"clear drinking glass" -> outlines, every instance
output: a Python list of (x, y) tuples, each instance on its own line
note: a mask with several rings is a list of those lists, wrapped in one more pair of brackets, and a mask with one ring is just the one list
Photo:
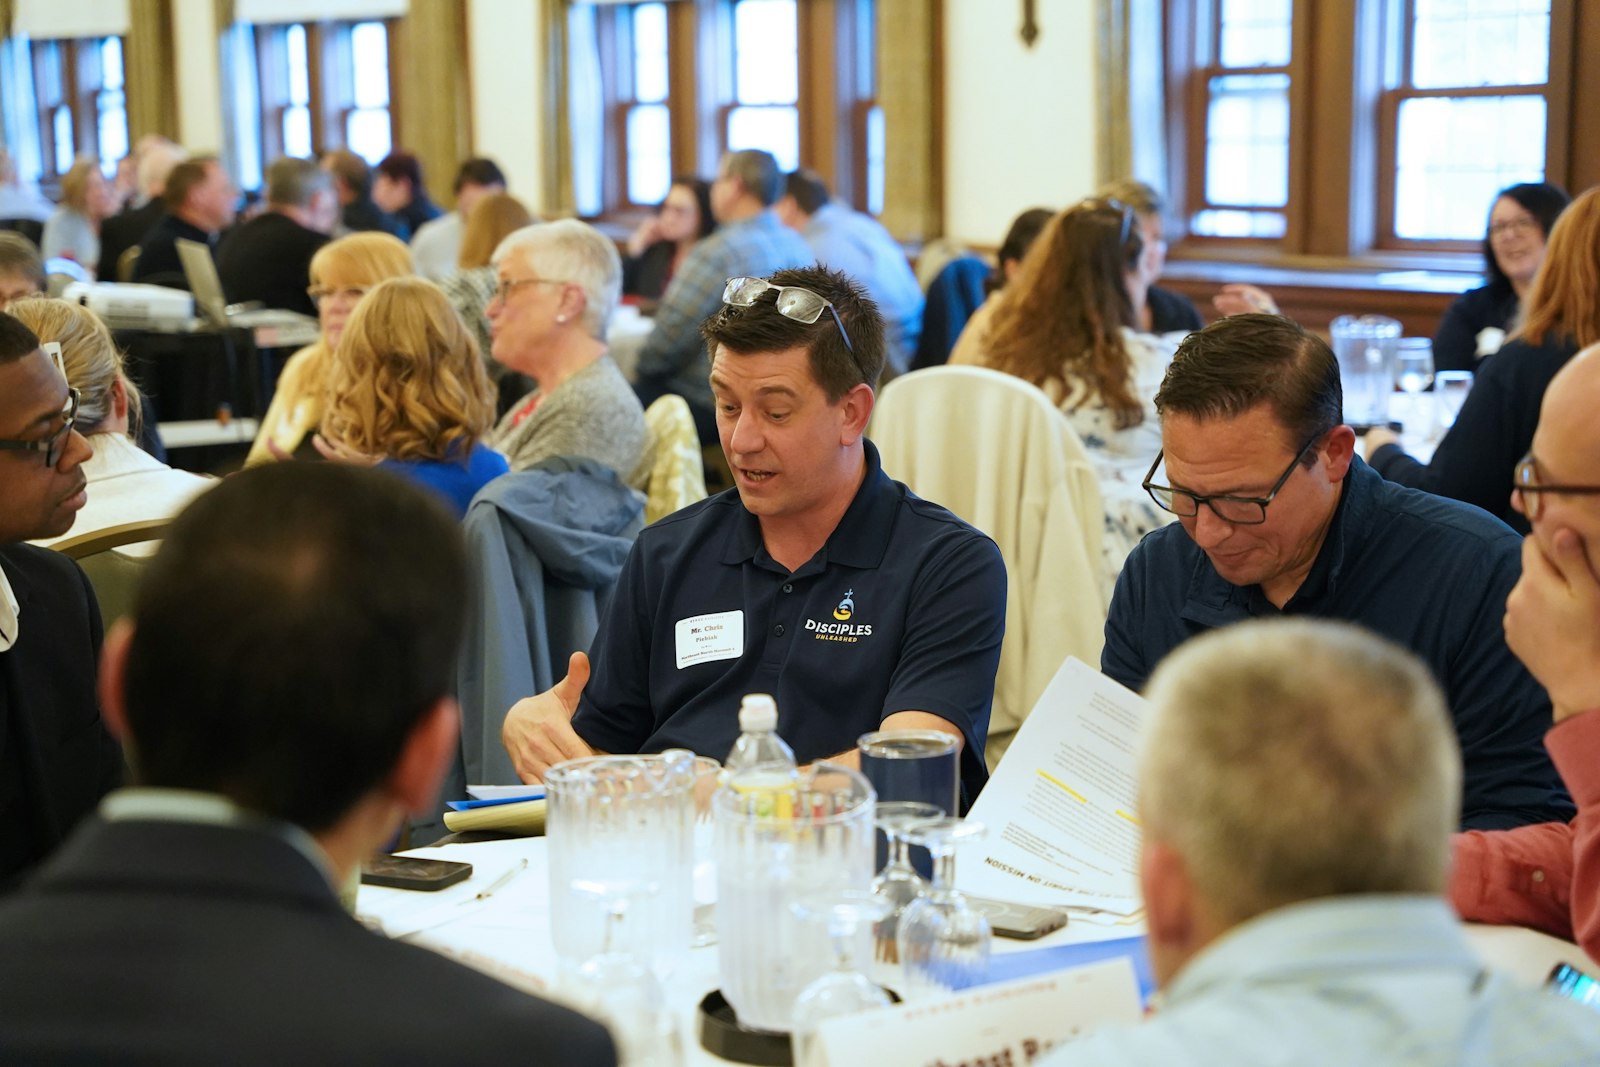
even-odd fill
[(791, 1032), (791, 1043), (794, 1067), (812, 1067), (815, 1055), (813, 1047), (817, 1029), (824, 1020), (890, 1006), (891, 999), (884, 989), (857, 969), (854, 952), (859, 932), (864, 925), (882, 921), (889, 911), (888, 903), (872, 893), (849, 891), (832, 896), (813, 896), (800, 899), (791, 906), (802, 920), (824, 923), (834, 956), (834, 969), (809, 984), (795, 1000)]
[(1472, 387), (1474, 377), (1473, 372), (1460, 370), (1446, 370), (1437, 373), (1435, 379), (1435, 393), (1440, 424), (1445, 428), (1450, 427), (1458, 417), (1465, 400)]
[(1401, 337), (1398, 342), (1395, 361), (1396, 380), (1401, 390), (1407, 394), (1408, 417), (1406, 421), (1409, 427), (1429, 431), (1433, 420), (1421, 418), (1422, 394), (1432, 385), (1434, 376), (1434, 363), (1431, 339), (1420, 337)]
[(987, 976), (992, 935), (986, 918), (970, 906), (954, 885), (956, 847), (960, 841), (977, 838), (986, 831), (981, 824), (954, 818), (945, 818), (907, 828), (903, 833), (904, 841), (927, 848), (934, 858), (934, 876), (927, 893), (909, 904), (899, 919), (897, 943), (907, 987), (902, 991), (909, 997), (960, 990), (981, 982)]
[(887, 905), (887, 911), (875, 926), (875, 959), (892, 964), (898, 964), (897, 922), (907, 906), (926, 891), (927, 883), (911, 865), (908, 846), (903, 835), (910, 828), (945, 817), (945, 812), (935, 804), (913, 801), (890, 801), (877, 804), (875, 823), (887, 838), (889, 861), (872, 882), (873, 893)]
[(605, 916), (602, 950), (565, 974), (564, 991), (579, 1009), (603, 1021), (611, 1031), (618, 1050), (619, 1067), (683, 1067), (684, 1053), (675, 1015), (667, 1007), (660, 982), (648, 961), (626, 948), (632, 940), (625, 929), (628, 912), (659, 893), (660, 883), (642, 879), (573, 883), (572, 892), (592, 899)]

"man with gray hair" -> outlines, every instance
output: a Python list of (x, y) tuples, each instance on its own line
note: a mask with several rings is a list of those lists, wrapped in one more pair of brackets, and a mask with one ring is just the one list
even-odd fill
[(224, 291), (230, 302), (258, 301), (266, 307), (288, 309), (314, 317), (318, 310), (308, 294), (310, 260), (327, 241), (339, 215), (332, 175), (309, 160), (287, 157), (270, 163), (265, 173), (266, 211), (228, 233), (217, 251), (217, 267)]
[(720, 309), (722, 293), (730, 277), (764, 277), (782, 269), (813, 264), (814, 255), (797, 233), (782, 224), (773, 208), (784, 192), (784, 178), (773, 155), (760, 149), (729, 152), (723, 159), (711, 190), (712, 210), (720, 226), (715, 233), (696, 244), (670, 282), (655, 317), (655, 325), (639, 356), (635, 387), (644, 405), (669, 392), (683, 396), (693, 412), (702, 445), (718, 442), (709, 381), (710, 363), (700, 325)]
[(1151, 963), (1163, 993), (1155, 1017), (1136, 1028), (1108, 1027), (1058, 1049), (1046, 1062), (1052, 1067), (1101, 1064), (1555, 1064), (1600, 1062), (1600, 1027), (1589, 1009), (1488, 972), (1467, 941), (1443, 894), (1461, 792), (1462, 763), (1443, 695), (1424, 664), (1394, 644), (1349, 624), (1306, 620), (1252, 621), (1195, 638), (1158, 668), (1147, 691), (1151, 706), (1140, 759), (1141, 889), (1146, 909)]

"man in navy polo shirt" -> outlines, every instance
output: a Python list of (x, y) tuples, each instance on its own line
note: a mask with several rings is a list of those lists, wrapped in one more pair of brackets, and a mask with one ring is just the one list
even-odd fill
[(1548, 697), (1505, 644), (1501, 624), (1507, 597), (1520, 572), (1521, 540), (1508, 526), (1475, 507), (1387, 483), (1354, 455), (1355, 433), (1343, 423), (1339, 365), (1325, 342), (1278, 316), (1239, 314), (1190, 335), (1179, 348), (1155, 401), (1163, 419), (1163, 449), (1145, 482), (1150, 494), (1181, 521), (1147, 536), (1130, 556), (1116, 587), (1106, 627), (1101, 670), (1124, 685), (1140, 688), (1164, 655), (1195, 634), (1252, 617), (1301, 614), (1354, 621), (1409, 648), (1426, 662), (1447, 694), (1465, 765), (1462, 826), (1474, 830), (1570, 818), (1574, 809), (1540, 741), (1551, 715)]
[(553, 763), (598, 752), (647, 752), (677, 746), (722, 759), (737, 741), (739, 700), (750, 692), (776, 695), (780, 733), (803, 763), (827, 757), (854, 764), (856, 737), (879, 728), (937, 729), (962, 739), (962, 783), (969, 800), (986, 778), (983, 753), (1004, 623), (1006, 574), (998, 549), (989, 538), (887, 477), (865, 432), (884, 359), (884, 327), (875, 305), (845, 275), (817, 267), (729, 281), (723, 308), (704, 323), (719, 436), (737, 487), (670, 516), (640, 534), (595, 642), (592, 680), (587, 657), (575, 653), (566, 680), (510, 709), (502, 738), (523, 779), (536, 782)]

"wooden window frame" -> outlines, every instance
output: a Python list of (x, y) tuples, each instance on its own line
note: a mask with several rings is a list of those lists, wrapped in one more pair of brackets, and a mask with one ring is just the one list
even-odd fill
[[(41, 172), (40, 185), (50, 191), (57, 189), (65, 173), (56, 171), (56, 148), (53, 115), (57, 107), (66, 105), (73, 121), (73, 159), (88, 156), (106, 163), (99, 141), (99, 95), (103, 88), (102, 43), (107, 37), (37, 39), (30, 43), (29, 66), (34, 88), (40, 144)], [(45, 53), (54, 50), (59, 58), (60, 79), (51, 86), (44, 70)], [(127, 93), (126, 38), (121, 35), (117, 35), (124, 54), (124, 93)], [(43, 91), (47, 86), (52, 91), (47, 102)]]
[[(1331, 269), (1433, 267), (1476, 270), (1477, 241), (1404, 241), (1392, 235), (1396, 156), (1395, 131), (1399, 101), (1414, 95), (1507, 95), (1505, 87), (1441, 92), (1385, 86), (1386, 45), (1398, 71), (1410, 26), (1411, 0), (1295, 0), (1290, 75), (1288, 201), (1284, 236), (1272, 239), (1199, 236), (1188, 232), (1189, 220), (1204, 207), (1205, 94), (1210, 67), (1201, 63), (1199, 15), (1215, 12), (1218, 0), (1164, 0), (1166, 91), (1170, 106), (1166, 135), (1172, 259), (1240, 261)], [(1585, 70), (1574, 57), (1600, 53), (1600, 12), (1568, 0), (1551, 0), (1551, 47), (1547, 99), (1546, 178), (1576, 192), (1600, 180), (1600, 147), (1575, 134), (1581, 111), (1574, 103), (1600, 91), (1600, 71)]]
[[(858, 6), (873, 0), (802, 0), (797, 4), (799, 77), (800, 153), (802, 163), (821, 174), (837, 197), (864, 209), (867, 177), (866, 117), (877, 98), (862, 95), (855, 84)], [(676, 0), (668, 3), (668, 105), (671, 139), (671, 172), (712, 178), (727, 147), (727, 118), (734, 102), (732, 9), (735, 0)], [(625, 58), (626, 34), (619, 29), (625, 5), (605, 5), (596, 9), (606, 124), (603, 143), (603, 204), (600, 219), (613, 220), (638, 216), (655, 205), (631, 204), (626, 197), (626, 109), (634, 103), (628, 90), (632, 75), (618, 75)]]
[[(299, 23), (306, 31), (311, 142), (316, 153), (347, 146), (347, 119), (355, 110), (353, 51), (350, 40), (354, 26), (369, 21), (383, 21), (386, 30), (389, 86), (388, 101), (392, 143), (399, 145), (400, 114), (397, 60), (400, 44), (398, 19)], [(253, 27), (260, 97), (260, 124), (263, 167), (283, 155), (282, 118), (288, 106), (287, 65), (283, 61), (284, 39), (291, 24), (261, 24)]]

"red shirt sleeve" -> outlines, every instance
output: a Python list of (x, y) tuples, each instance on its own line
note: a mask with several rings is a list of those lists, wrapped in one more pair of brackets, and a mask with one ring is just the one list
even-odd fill
[(1600, 959), (1600, 710), (1576, 715), (1550, 730), (1545, 742), (1579, 809), (1572, 823), (1544, 823), (1506, 831), (1461, 833), (1454, 838), (1454, 862), (1450, 884), (1451, 901), (1465, 920), (1527, 926), (1576, 942), (1593, 958)]

